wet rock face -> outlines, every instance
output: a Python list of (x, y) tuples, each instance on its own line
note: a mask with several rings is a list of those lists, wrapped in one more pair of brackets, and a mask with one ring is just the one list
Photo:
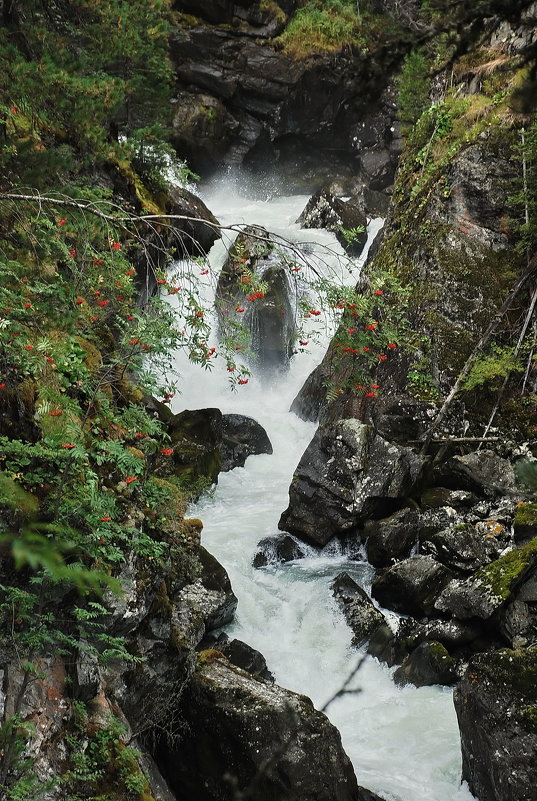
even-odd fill
[(347, 573), (343, 572), (336, 577), (331, 585), (332, 592), (345, 617), (347, 622), (353, 633), (353, 645), (359, 648), (384, 622), (384, 616), (374, 606), (367, 594)]
[(367, 516), (380, 512), (398, 501), (410, 488), (420, 472), (422, 461), (412, 450), (389, 443), (376, 435), (373, 429), (353, 418), (318, 429), (300, 461), (289, 490), (290, 505), (280, 518), (279, 528), (319, 545), (325, 545), (332, 536), (353, 530)]
[[(178, 89), (175, 106), (174, 139), (178, 152), (199, 173), (206, 174), (217, 166), (242, 165), (271, 169), (280, 164), (288, 181), (304, 182), (304, 164), (310, 175), (308, 185), (319, 187), (320, 161), (327, 162), (328, 154), (334, 154), (329, 174), (355, 175), (360, 171), (365, 183), (375, 191), (384, 189), (392, 183), (399, 152), (397, 132), (394, 127), (396, 112), (393, 87), (385, 89), (388, 75), (371, 80), (373, 66), (351, 50), (310, 59), (294, 60), (277, 51), (270, 40), (280, 33), (297, 4), (292, 0), (276, 3), (178, 0), (176, 8), (198, 17), (184, 20), (171, 41), (172, 56), (175, 64)], [(296, 168), (297, 156), (301, 166), (293, 177), (288, 169)]]
[(322, 713), (316, 711), (308, 699), (251, 676), (210, 653), (207, 662), (199, 664), (184, 698), (183, 709), (188, 728), (177, 747), (181, 754), (180, 765), (174, 753), (162, 754), (161, 763), (171, 785), (178, 797), (195, 798), (200, 801), (232, 801), (235, 791), (250, 791), (257, 801), (272, 801), (275, 797), (282, 801), (358, 801), (358, 789), (349, 759), (343, 751), (339, 734)]
[(244, 465), (247, 457), (254, 454), (272, 454), (273, 449), (265, 429), (252, 418), (237, 414), (224, 414), (222, 420), (221, 470), (226, 471)]
[[(344, 201), (337, 197), (328, 190), (324, 189), (313, 196), (309, 201), (297, 221), (303, 228), (323, 228), (334, 233), (338, 241), (347, 253), (352, 256), (359, 255), (367, 239), (366, 227), (367, 219), (364, 210), (357, 202), (352, 200)], [(351, 232), (354, 230), (355, 234), (353, 238), (346, 237), (341, 229)]]
[(523, 650), (506, 650), (481, 654), (472, 659), (460, 684), (455, 690), (454, 701), (460, 727), (463, 763), (463, 779), (467, 781), (471, 792), (482, 801), (534, 801), (537, 742), (537, 647)]

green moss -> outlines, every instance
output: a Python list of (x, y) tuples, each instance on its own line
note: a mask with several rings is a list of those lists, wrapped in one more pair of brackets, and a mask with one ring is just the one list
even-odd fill
[(537, 503), (525, 503), (517, 506), (514, 521), (514, 526), (533, 526), (537, 525)]
[(278, 4), (278, 3), (273, 0), (260, 0), (259, 7), (262, 12), (266, 12), (270, 13), (273, 19), (277, 22), (284, 23), (287, 18), (285, 13)]
[(511, 594), (513, 587), (524, 572), (532, 563), (537, 553), (537, 537), (525, 546), (513, 550), (476, 572), (475, 579), (493, 596), (505, 601)]

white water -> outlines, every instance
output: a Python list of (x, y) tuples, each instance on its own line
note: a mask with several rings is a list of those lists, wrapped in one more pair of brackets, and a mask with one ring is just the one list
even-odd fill
[[(185, 375), (183, 396), (174, 400), (174, 410), (218, 406), (224, 413), (237, 412), (252, 416), (266, 428), (274, 448), (274, 454), (250, 457), (245, 466), (221, 475), (214, 495), (199, 502), (191, 512), (204, 521), (203, 543), (227, 569), (239, 604), (236, 620), (226, 631), (263, 652), (278, 684), (311, 697), (317, 707), (322, 706), (343, 683), (361, 655), (350, 647), (351, 634), (329, 591), (330, 580), (344, 569), (368, 589), (373, 571), (365, 562), (348, 562), (344, 556), (333, 551), (280, 566), (255, 571), (250, 564), (260, 538), (276, 534), (278, 518), (288, 504), (288, 489), (294, 469), (315, 430), (315, 424), (303, 422), (288, 412), (291, 401), (313, 367), (322, 357), (323, 345), (313, 346), (310, 353), (295, 356), (289, 373), (270, 386), (254, 377), (234, 395), (228, 390), (225, 366), (217, 361), (212, 373), (197, 371), (178, 357), (180, 371)], [(353, 762), (359, 783), (392, 801), (470, 801), (472, 796), (460, 783), (460, 745), (451, 692), (444, 688), (396, 688), (391, 679), (391, 671), (369, 656), (353, 682), (361, 692), (340, 698), (329, 707), (328, 716), (341, 732), (344, 747)], [(242, 222), (260, 224), (289, 238), (321, 242), (339, 249), (333, 236), (323, 231), (300, 231), (294, 223), (308, 197), (279, 197), (267, 202), (243, 198), (224, 185), (204, 194), (204, 200), (223, 224)], [(222, 263), (225, 247), (219, 242), (210, 254), (214, 270)], [(207, 298), (211, 291), (210, 276), (207, 280)]]

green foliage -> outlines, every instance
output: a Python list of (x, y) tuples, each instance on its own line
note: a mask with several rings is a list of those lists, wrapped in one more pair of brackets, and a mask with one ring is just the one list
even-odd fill
[(498, 379), (502, 380), (507, 376), (514, 372), (523, 372), (524, 368), (523, 362), (521, 358), (515, 359), (513, 347), (505, 347), (493, 346), (490, 353), (479, 356), (474, 363), (469, 374), (463, 384), (463, 389), (470, 390), (478, 388), (488, 384), (492, 387), (497, 386)]
[(68, 749), (68, 757), (69, 767), (60, 780), (67, 794), (67, 801), (110, 801), (119, 798), (135, 799), (149, 790), (147, 780), (140, 768), (138, 761), (139, 752), (125, 745), (123, 739), (126, 734), (119, 718), (111, 717), (106, 726), (101, 725), (97, 727), (89, 721), (87, 712), (83, 704), (77, 702), (73, 709), (73, 731), (65, 736), (65, 743)]
[(364, 226), (356, 226), (349, 229), (342, 227), (339, 229), (347, 244), (350, 245), (356, 241), (360, 234), (362, 234), (365, 230)]
[(356, 3), (350, 0), (308, 0), (303, 6), (298, 9), (279, 39), (285, 52), (291, 56), (299, 58), (315, 52), (322, 53), (340, 50), (345, 46), (357, 45), (362, 32), (362, 26), (361, 19), (357, 12)]
[(399, 106), (398, 115), (401, 122), (401, 131), (406, 134), (413, 126), (429, 105), (430, 76), (431, 66), (430, 62), (423, 50), (414, 50), (409, 53), (404, 62), (398, 84), (398, 102)]
[[(97, 2), (50, 0), (44, 5), (30, 0), (18, 0), (12, 4), (0, 37), (0, 57), (4, 66), (0, 79), (0, 122), (4, 136), (0, 156), (0, 171), (10, 185), (48, 186), (52, 176), (71, 176), (92, 163), (107, 161), (119, 129), (127, 135), (145, 126), (169, 121), (172, 73), (168, 50), (170, 27), (170, 0), (112, 0)], [(15, 33), (22, 28), (26, 31), (23, 38)]]
[(517, 182), (517, 191), (509, 199), (517, 214), (514, 220), (514, 227), (520, 238), (518, 246), (519, 251), (524, 254), (533, 254), (537, 247), (537, 115), (533, 115), (527, 129), (523, 128), (519, 130), (516, 142), (513, 148), (513, 152), (520, 165), (520, 172)]

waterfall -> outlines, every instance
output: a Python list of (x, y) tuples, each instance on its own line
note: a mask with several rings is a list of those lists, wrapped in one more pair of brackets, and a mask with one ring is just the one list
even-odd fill
[[(251, 563), (259, 540), (277, 533), (277, 522), (288, 501), (288, 488), (295, 468), (316, 427), (288, 412), (292, 399), (311, 370), (320, 361), (333, 330), (327, 324), (324, 342), (312, 342), (307, 352), (294, 355), (288, 372), (263, 383), (254, 374), (248, 384), (231, 394), (224, 364), (217, 359), (211, 372), (201, 372), (178, 354), (178, 369), (185, 377), (183, 395), (174, 399), (174, 411), (217, 405), (224, 413), (236, 412), (252, 416), (266, 428), (274, 449), (273, 455), (251, 456), (243, 467), (221, 475), (215, 492), (201, 499), (191, 513), (204, 521), (203, 544), (226, 567), (239, 602), (236, 619), (226, 632), (263, 652), (278, 684), (311, 697), (318, 709), (342, 685), (362, 653), (351, 648), (351, 634), (329, 590), (330, 581), (343, 569), (368, 590), (374, 571), (365, 561), (351, 561), (334, 546), (292, 563), (255, 570)], [(341, 732), (343, 745), (353, 762), (359, 783), (393, 801), (468, 801), (473, 798), (466, 787), (460, 787), (461, 760), (458, 729), (450, 689), (441, 687), (397, 688), (390, 679), (393, 671), (368, 656), (354, 681), (358, 692), (338, 698), (328, 709), (328, 716)], [(259, 224), (294, 241), (307, 240), (341, 252), (334, 236), (324, 231), (302, 231), (294, 223), (308, 200), (307, 196), (277, 196), (265, 201), (242, 195), (227, 184), (217, 184), (206, 189), (203, 198), (222, 223)], [(211, 250), (210, 261), (215, 271), (222, 265), (227, 250), (221, 241)], [(355, 283), (360, 265), (357, 261), (355, 273), (342, 276), (349, 285)], [(382, 221), (373, 221), (368, 230), (369, 243)], [(215, 286), (208, 278), (204, 290), (208, 301)], [(336, 257), (330, 269), (339, 269)]]

